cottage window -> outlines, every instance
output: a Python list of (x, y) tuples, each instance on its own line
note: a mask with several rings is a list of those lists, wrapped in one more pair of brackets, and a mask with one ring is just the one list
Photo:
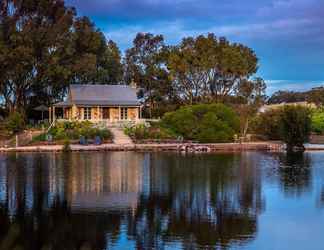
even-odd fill
[(121, 108), (121, 120), (127, 120), (128, 118), (128, 108)]
[(91, 108), (87, 107), (85, 108), (84, 109), (84, 120), (91, 120)]

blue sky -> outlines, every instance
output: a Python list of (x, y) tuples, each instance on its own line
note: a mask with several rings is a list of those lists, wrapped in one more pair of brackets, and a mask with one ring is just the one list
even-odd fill
[(193, 36), (212, 32), (219, 36), (225, 36), (232, 41), (244, 43), (254, 49), (260, 59), (258, 75), (264, 78), (268, 84), (268, 94), (278, 89), (291, 90), (304, 90), (315, 86), (324, 85), (324, 0), (193, 0), (66, 0), (67, 5), (75, 6), (79, 15), (88, 15), (106, 35), (108, 39), (115, 40), (123, 51), (130, 46), (137, 32), (150, 32), (156, 34), (164, 34), (167, 44), (177, 44), (184, 36)]

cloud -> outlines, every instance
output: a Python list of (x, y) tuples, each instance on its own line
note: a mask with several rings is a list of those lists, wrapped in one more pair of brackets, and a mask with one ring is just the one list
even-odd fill
[(264, 80), (267, 84), (267, 94), (270, 95), (277, 91), (281, 90), (284, 91), (306, 91), (316, 87), (324, 86), (324, 81), (312, 81), (284, 80)]
[(324, 0), (253, 0), (245, 1), (242, 5), (242, 0), (99, 0), (66, 0), (67, 4), (76, 6), (79, 14), (90, 16), (100, 27), (109, 39), (115, 40), (123, 50), (131, 46), (132, 41), (138, 32), (148, 32), (156, 34), (163, 34), (168, 44), (178, 43), (184, 37), (210, 33), (214, 33), (218, 36), (225, 36), (232, 41), (243, 43), (254, 49), (260, 59), (260, 66), (259, 75), (267, 79), (299, 79), (300, 81), (281, 82), (281, 84), (271, 85), (270, 90), (281, 86), (295, 88), (306, 86), (312, 86), (311, 82), (319, 80), (324, 80), (324, 20), (323, 16), (324, 10)]
[(269, 0), (264, 0), (260, 1), (258, 0), (246, 1), (243, 6), (241, 0), (228, 0), (224, 1), (206, 0), (125, 0), (93, 0), (89, 1), (81, 0), (67, 0), (67, 5), (77, 6), (79, 11), (85, 14), (100, 16), (116, 16), (124, 18), (162, 18), (170, 19), (168, 18), (209, 17), (219, 18), (238, 15), (246, 15), (247, 12), (253, 12), (257, 8), (263, 6), (265, 2), (272, 2)]
[[(308, 31), (311, 31), (312, 20), (307, 19), (283, 19), (262, 23), (241, 24), (233, 25), (213, 25), (206, 27), (193, 28), (191, 24), (181, 20), (156, 22), (152, 25), (149, 26), (145, 24), (141, 25), (140, 24), (134, 25), (126, 25), (110, 30), (108, 29), (105, 33), (108, 38), (119, 42), (123, 47), (131, 44), (132, 41), (138, 32), (149, 32), (155, 34), (163, 34), (165, 37), (168, 43), (178, 43), (183, 38), (189, 36), (194, 36), (202, 34), (214, 33), (218, 36), (224, 36), (229, 37), (235, 40), (242, 41), (249, 39), (285, 39), (289, 39), (293, 36), (298, 37), (298, 35), (308, 35)], [(269, 32), (270, 29), (273, 32)]]

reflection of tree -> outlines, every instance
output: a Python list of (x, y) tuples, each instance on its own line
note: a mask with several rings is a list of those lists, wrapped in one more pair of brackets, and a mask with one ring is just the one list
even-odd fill
[[(200, 246), (205, 248), (219, 246), (224, 248), (236, 241), (244, 242), (254, 237), (257, 225), (257, 216), (264, 207), (261, 195), (260, 174), (253, 155), (211, 155), (182, 157), (174, 154), (154, 154), (149, 157), (134, 153), (97, 153), (85, 154), (28, 154), (5, 159), (5, 167), (11, 171), (6, 171), (6, 200), (0, 203), (0, 241), (6, 237), (11, 225), (15, 224), (20, 233), (15, 242), (27, 250), (63, 249), (79, 249), (86, 244), (91, 249), (104, 249), (116, 243), (125, 228), (129, 239), (135, 240), (137, 249), (163, 248), (165, 243), (176, 240), (181, 242), (184, 248), (188, 249)], [(87, 207), (89, 197), (98, 203), (98, 209)], [(123, 199), (132, 199), (115, 202), (124, 193)], [(137, 201), (133, 202), (134, 194), (137, 194)], [(113, 204), (118, 204), (117, 209)]]
[(285, 191), (287, 195), (294, 196), (298, 196), (309, 190), (311, 186), (311, 160), (309, 154), (299, 153), (290, 153), (288, 154), (281, 154), (279, 157), (280, 163), (279, 172), (280, 180)]
[(322, 208), (324, 208), (324, 186), (323, 184), (321, 188), (317, 199), (316, 202), (317, 207)]
[[(162, 238), (166, 241), (181, 237), (184, 247), (189, 248), (188, 243), (193, 246), (197, 245), (206, 247), (220, 245), (225, 247), (235, 240), (246, 241), (248, 236), (253, 237), (256, 230), (256, 221), (258, 213), (261, 209), (260, 183), (249, 183), (259, 181), (254, 175), (240, 181), (241, 177), (238, 172), (242, 167), (237, 159), (231, 155), (179, 157), (174, 155), (167, 157), (161, 157), (157, 156), (152, 158), (152, 192), (149, 197), (143, 197), (137, 210), (135, 224), (132, 228), (131, 235), (137, 239), (138, 249), (151, 247)], [(252, 170), (254, 166), (249, 166)]]

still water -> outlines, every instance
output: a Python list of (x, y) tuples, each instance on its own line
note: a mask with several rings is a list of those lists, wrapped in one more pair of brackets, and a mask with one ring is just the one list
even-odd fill
[(184, 155), (173, 153), (142, 153), (128, 152), (92, 153), (48, 154), (0, 154), (0, 250), (50, 250), (157, 249), (232, 249), (279, 250), (283, 249), (304, 250), (324, 250), (324, 153), (306, 153), (302, 155), (292, 155), (254, 152), (201, 155)]

